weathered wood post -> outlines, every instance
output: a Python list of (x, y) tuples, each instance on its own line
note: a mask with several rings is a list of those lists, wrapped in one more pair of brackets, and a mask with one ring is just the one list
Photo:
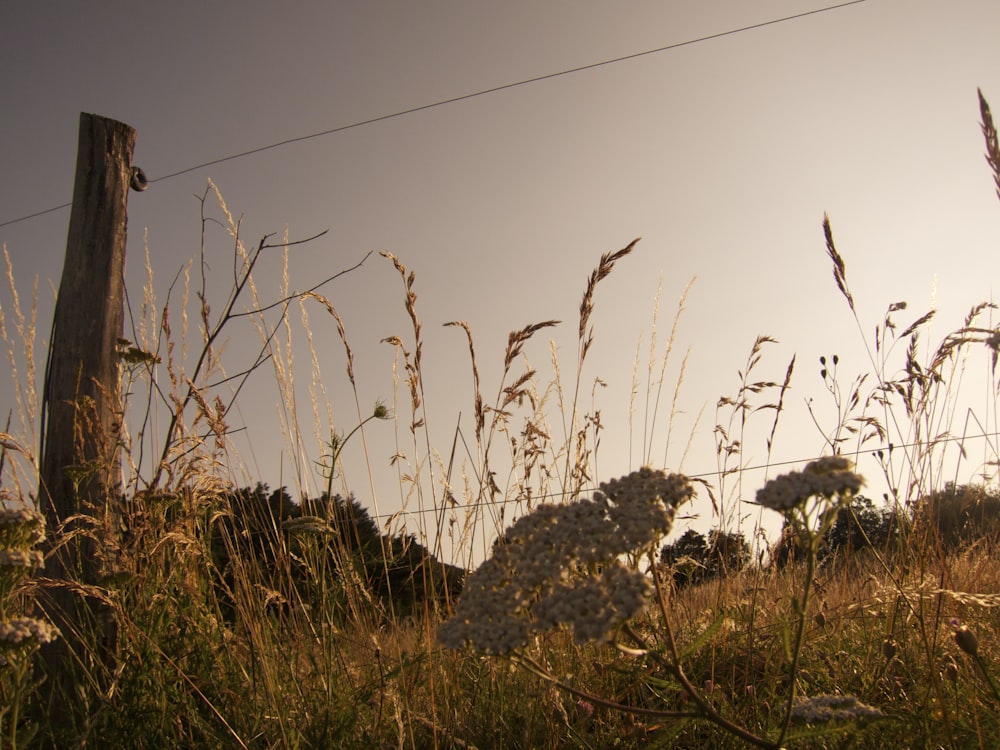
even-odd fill
[(58, 706), (71, 697), (65, 693), (69, 660), (84, 659), (73, 631), (93, 613), (74, 584), (96, 584), (100, 568), (98, 550), (89, 534), (96, 524), (76, 519), (92, 518), (100, 526), (120, 503), (120, 404), (117, 341), (122, 336), (127, 195), (132, 175), (132, 156), (137, 133), (129, 125), (83, 112), (80, 117), (77, 161), (65, 259), (55, 310), (43, 394), (39, 503), (49, 530), (49, 545), (44, 575), (57, 583), (47, 587), (43, 605), (64, 636), (44, 651), (50, 689), (49, 720), (57, 725), (72, 714)]

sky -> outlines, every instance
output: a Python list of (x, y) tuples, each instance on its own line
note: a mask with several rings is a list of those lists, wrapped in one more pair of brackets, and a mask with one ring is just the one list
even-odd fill
[[(595, 482), (622, 474), (644, 463), (641, 427), (629, 427), (633, 370), (645, 379), (657, 293), (656, 356), (662, 355), (679, 299), (693, 279), (665, 374), (664, 401), (669, 402), (687, 356), (668, 448), (663, 405), (652, 440), (652, 464), (712, 479), (718, 468), (713, 428), (730, 417), (715, 408), (720, 396), (735, 396), (755, 337), (769, 335), (754, 378), (781, 382), (793, 355), (797, 364), (770, 456), (766, 444), (774, 413), (752, 414), (739, 461), (772, 467), (747, 476), (746, 501), (764, 479), (823, 453), (826, 444), (806, 405), (827, 430), (836, 422), (836, 407), (820, 373), (819, 357), (836, 353), (842, 390), (870, 366), (865, 346), (891, 302), (911, 303), (897, 318), (904, 327), (932, 307), (938, 311), (925, 347), (957, 327), (974, 303), (993, 300), (1000, 210), (984, 152), (976, 90), (1000, 107), (1000, 5), (992, 0), (868, 0), (821, 12), (822, 0), (603, 2), (573, 0), (370, 2), (177, 2), (9, 3), (0, 8), (0, 86), (5, 104), (0, 142), (0, 238), (10, 258), (23, 306), (38, 279), (37, 356), (42, 362), (65, 250), (69, 208), (6, 223), (71, 201), (79, 116), (84, 111), (123, 121), (138, 130), (134, 161), (152, 181), (147, 192), (130, 192), (126, 284), (135, 311), (141, 306), (147, 248), (160, 307), (176, 274), (199, 253), (202, 203), (210, 179), (240, 223), (240, 236), (250, 249), (266, 234), (297, 239), (326, 234), (289, 252), (287, 288), (299, 292), (364, 260), (360, 268), (320, 288), (341, 316), (350, 343), (362, 416), (380, 399), (398, 407), (401, 428), (368, 423), (366, 465), (358, 438), (348, 441), (338, 482), (380, 517), (420, 524), (419, 503), (402, 492), (393, 453), (418, 451), (406, 438), (407, 399), (387, 336), (413, 344), (400, 276), (380, 251), (390, 251), (413, 273), (422, 330), (427, 448), (447, 462), (458, 425), (471, 443), (473, 387), (465, 334), (442, 324), (461, 319), (472, 328), (485, 400), (495, 399), (508, 332), (553, 318), (562, 324), (536, 334), (524, 351), (543, 384), (552, 378), (550, 339), (569, 383), (576, 369), (578, 310), (588, 277), (602, 255), (643, 238), (597, 289), (581, 411), (600, 409), (603, 428)], [(268, 366), (251, 377), (228, 419), (234, 430), (228, 468), (239, 485), (260, 481), (315, 495), (322, 487), (315, 441), (296, 454), (281, 437), (281, 399)], [(337, 327), (317, 303), (306, 306), (333, 428), (346, 435), (359, 421)], [(220, 310), (231, 278), (232, 241), (212, 222), (205, 237), (210, 289)], [(225, 366), (236, 373), (251, 362), (260, 340), (245, 317), (227, 327)], [(828, 213), (857, 308), (858, 324), (833, 281), (821, 226)], [(311, 424), (309, 351), (299, 332), (294, 347), (298, 409)], [(254, 275), (263, 302), (282, 296), (281, 251), (270, 251)], [(987, 386), (976, 385), (972, 406), (983, 432), (995, 429)], [(706, 529), (719, 521), (703, 493), (682, 525)], [(953, 474), (981, 471), (991, 455), (981, 439), (975, 457), (947, 466)], [(275, 143), (337, 129), (333, 133), (186, 170)], [(14, 409), (14, 388), (5, 367), (0, 407)], [(761, 518), (751, 506), (739, 504), (729, 517)], [(0, 301), (10, 326), (13, 297), (4, 288)], [(224, 215), (210, 195), (205, 210), (214, 219)], [(968, 413), (956, 407), (954, 425), (966, 429)], [(969, 369), (985, 374), (986, 354)]]

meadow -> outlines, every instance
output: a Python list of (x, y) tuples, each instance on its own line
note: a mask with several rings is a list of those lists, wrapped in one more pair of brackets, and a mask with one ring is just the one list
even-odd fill
[[(588, 410), (585, 364), (600, 330), (599, 286), (637, 246), (635, 241), (601, 257), (584, 286), (577, 318), (577, 360), (544, 376), (524, 357), (526, 343), (542, 338), (555, 321), (539, 321), (509, 333), (497, 392), (482, 393), (473, 329), (461, 320), (451, 323), (468, 341), (474, 433), (463, 462), (452, 447), (431, 445), (424, 411), (421, 325), (415, 272), (390, 253), (411, 330), (393, 339), (399, 388), (390, 403), (363, 404), (355, 378), (350, 336), (332, 301), (318, 289), (265, 304), (254, 269), (264, 249), (287, 246), (267, 238), (248, 248), (221, 196), (211, 184), (202, 201), (218, 205), (231, 241), (234, 288), (214, 308), (198, 297), (199, 279), (184, 277), (176, 296), (158, 306), (152, 272), (120, 352), (123, 407), (121, 492), (56, 528), (46, 528), (34, 505), (37, 466), (36, 299), (23, 307), (7, 257), (11, 305), (0, 322), (22, 413), (2, 434), (0, 537), (0, 747), (267, 748), (743, 748), (992, 748), (1000, 745), (1000, 692), (997, 687), (1000, 587), (995, 444), (1000, 338), (991, 303), (974, 300), (962, 326), (933, 342), (923, 340), (933, 314), (914, 315), (894, 301), (875, 327), (857, 318), (847, 263), (827, 219), (820, 236), (844, 305), (854, 316), (870, 357), (867, 369), (845, 379), (836, 357), (819, 363), (838, 421), (825, 427), (828, 455), (804, 465), (774, 467), (763, 482), (747, 477), (742, 451), (749, 423), (769, 446), (782, 428), (787, 394), (804, 365), (791, 360), (781, 380), (756, 379), (769, 338), (750, 343), (737, 392), (719, 397), (713, 430), (718, 476), (694, 479), (651, 465), (619, 477), (597, 475), (601, 414)], [(308, 439), (320, 442), (325, 487), (314, 497), (238, 480), (229, 469), (231, 438), (227, 422), (247, 377), (267, 370), (285, 394), (285, 437), (293, 454)], [(295, 414), (295, 363), (284, 341), (295, 324), (313, 348), (312, 324), (292, 313), (307, 303), (328, 315), (345, 354), (356, 422), (342, 433), (307, 428), (330, 410), (321, 388), (312, 388), (311, 414)], [(384, 524), (342, 482), (342, 452), (382, 421), (393, 423), (399, 446), (392, 463), (425, 522)], [(968, 418), (960, 409), (965, 372), (972, 366), (989, 371), (989, 388), (976, 413), (989, 447), (978, 477), (956, 481), (945, 444), (965, 452)], [(675, 522), (696, 495), (715, 509), (709, 545), (667, 549)], [(95, 553), (97, 576), (61, 581), (46, 576), (45, 557), (83, 539)], [(227, 369), (218, 343), (239, 316), (256, 321), (261, 356)], [(733, 503), (777, 511), (785, 521), (779, 539), (734, 524)], [(646, 424), (669, 424), (677, 409), (659, 379), (645, 384)], [(1000, 196), (1000, 145), (987, 102), (980, 98), (987, 159)], [(59, 634), (56, 590), (85, 603)], [(648, 364), (663, 373), (684, 304), (681, 299), (662, 360)], [(738, 554), (718, 550), (723, 539), (737, 540)], [(64, 659), (43, 658), (58, 645)], [(367, 470), (385, 471), (381, 456)]]

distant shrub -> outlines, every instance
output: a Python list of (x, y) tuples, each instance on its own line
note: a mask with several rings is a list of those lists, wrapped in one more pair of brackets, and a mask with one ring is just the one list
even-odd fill
[(738, 572), (746, 568), (751, 559), (750, 546), (742, 534), (713, 529), (707, 536), (690, 529), (674, 542), (663, 546), (660, 551), (660, 562), (670, 567), (675, 585), (680, 587), (716, 578), (729, 573)]
[(914, 508), (914, 521), (917, 527), (928, 531), (933, 535), (941, 550), (947, 553), (953, 552), (977, 542), (995, 540), (1000, 532), (1000, 490), (983, 485), (947, 483), (943, 489), (925, 496)]
[(820, 559), (826, 559), (839, 553), (856, 551), (868, 547), (884, 551), (897, 528), (893, 512), (887, 508), (876, 508), (872, 500), (865, 496), (857, 495), (849, 506), (840, 511), (833, 526), (824, 538), (824, 545), (820, 552)]
[(345, 585), (361, 584), (386, 610), (403, 617), (426, 603), (457, 595), (464, 578), (464, 570), (437, 561), (412, 535), (384, 536), (365, 508), (352, 497), (327, 496), (295, 502), (284, 488), (272, 491), (260, 482), (253, 488), (236, 489), (219, 503), (225, 512), (216, 513), (211, 546), (213, 561), (220, 574), (226, 599), (249, 577), (254, 585), (270, 590), (273, 608), (280, 610), (294, 600), (313, 602), (317, 595), (312, 586), (328, 570)]
[[(841, 554), (857, 551), (868, 547), (881, 551), (886, 550), (891, 538), (896, 534), (895, 512), (888, 508), (876, 508), (872, 500), (863, 495), (856, 495), (848, 506), (840, 509), (830, 530), (823, 536), (818, 555), (818, 561), (827, 561)], [(780, 568), (792, 561), (802, 561), (808, 553), (786, 523), (777, 542), (772, 547), (770, 556), (772, 563)]]

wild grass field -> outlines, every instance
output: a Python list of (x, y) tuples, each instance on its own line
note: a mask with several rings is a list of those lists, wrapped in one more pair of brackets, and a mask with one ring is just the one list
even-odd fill
[[(394, 340), (399, 391), (391, 403), (363, 404), (355, 381), (350, 337), (332, 301), (317, 291), (287, 296), (278, 323), (266, 316), (254, 268), (269, 240), (247, 249), (220, 195), (210, 186), (203, 200), (217, 202), (232, 238), (234, 286), (215, 314), (203, 298), (186, 311), (199, 283), (186, 278), (178, 302), (157, 306), (152, 273), (120, 351), (123, 409), (121, 493), (50, 529), (37, 512), (37, 295), (24, 307), (7, 257), (11, 304), (0, 319), (20, 412), (2, 434), (0, 537), (0, 743), (1, 747), (260, 748), (994, 748), (999, 746), (1000, 560), (994, 555), (1000, 523), (996, 441), (999, 335), (990, 301), (973, 300), (963, 325), (933, 343), (924, 340), (932, 314), (912, 316), (901, 303), (891, 303), (867, 345), (869, 368), (845, 379), (836, 357), (816, 363), (837, 409), (826, 456), (803, 465), (775, 467), (761, 483), (743, 476), (740, 427), (750, 413), (766, 413), (765, 443), (781, 431), (787, 391), (798, 374), (794, 358), (780, 381), (754, 379), (769, 339), (752, 341), (737, 393), (719, 397), (713, 434), (720, 472), (712, 480), (686, 477), (666, 467), (638, 466), (624, 477), (594, 476), (602, 423), (587, 407), (582, 373), (600, 324), (595, 291), (637, 243), (602, 256), (582, 291), (575, 362), (544, 377), (523, 357), (526, 342), (543, 336), (554, 321), (540, 321), (510, 333), (497, 393), (482, 393), (472, 328), (456, 320), (469, 345), (474, 440), (461, 467), (446, 459), (449, 446), (431, 446), (424, 413), (421, 322), (414, 273), (392, 254), (411, 331)], [(318, 428), (326, 486), (312, 498), (253, 482), (241, 485), (229, 470), (229, 416), (246, 375), (269, 370), (282, 390), (286, 440), (294, 453), (328, 408), (314, 367), (311, 415), (295, 412), (295, 364), (283, 340), (303, 299), (330, 315), (346, 355), (356, 426), (328, 437)], [(385, 526), (339, 482), (342, 450), (381, 420), (394, 423), (400, 446), (392, 464), (426, 520), (417, 527)], [(941, 444), (965, 440), (957, 408), (970, 361), (989, 371), (989, 390), (978, 416), (989, 445), (979, 478), (956, 482)], [(260, 333), (260, 357), (226, 373), (216, 342), (246, 309)], [(847, 262), (828, 219), (821, 228), (835, 283), (863, 338), (873, 326), (857, 317)], [(46, 575), (45, 559), (86, 539), (97, 574), (57, 580)], [(785, 526), (777, 539), (729, 523), (731, 499), (781, 513)], [(717, 515), (712, 533), (669, 534), (694, 496), (709, 500)], [(986, 155), (1000, 195), (1000, 149), (988, 104), (980, 97)], [(646, 392), (668, 422), (677, 403)], [(56, 608), (68, 595), (79, 603), (70, 622)]]

